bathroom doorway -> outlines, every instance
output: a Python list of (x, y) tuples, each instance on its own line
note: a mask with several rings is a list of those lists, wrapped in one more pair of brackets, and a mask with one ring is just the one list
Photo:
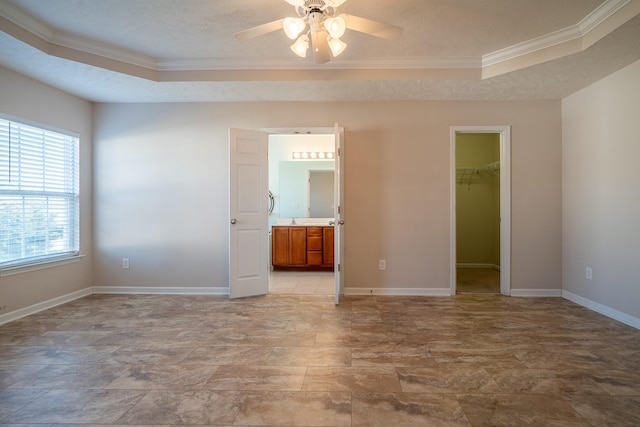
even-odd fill
[(451, 190), (451, 294), (510, 294), (509, 265), (510, 259), (509, 255), (510, 237), (509, 229), (510, 217), (509, 176), (510, 166), (509, 162), (510, 134), (508, 127), (456, 127), (452, 129), (451, 144), (452, 175)]
[[(272, 226), (289, 226), (293, 220), (299, 227), (308, 222), (314, 225), (324, 224), (328, 226), (334, 215), (335, 137), (333, 133), (315, 134), (301, 133), (297, 134), (285, 133), (281, 134), (275, 133), (269, 135), (269, 189), (273, 197), (273, 208), (269, 215), (270, 242), (273, 236)], [(269, 277), (269, 292), (278, 294), (319, 295), (327, 296), (334, 295), (334, 271), (276, 270), (272, 268)], [(272, 265), (272, 249), (270, 244), (269, 264)]]

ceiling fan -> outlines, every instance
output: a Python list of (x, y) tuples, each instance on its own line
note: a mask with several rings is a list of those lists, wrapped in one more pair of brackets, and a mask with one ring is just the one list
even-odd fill
[(347, 0), (284, 0), (295, 7), (298, 17), (288, 17), (260, 25), (234, 34), (236, 38), (243, 40), (250, 39), (282, 28), (289, 39), (296, 40), (290, 49), (299, 57), (306, 57), (307, 51), (311, 46), (315, 63), (320, 64), (328, 62), (333, 57), (340, 55), (345, 49), (347, 44), (340, 40), (347, 28), (384, 39), (398, 39), (402, 34), (403, 28), (348, 14), (337, 14), (336, 8), (343, 4)]

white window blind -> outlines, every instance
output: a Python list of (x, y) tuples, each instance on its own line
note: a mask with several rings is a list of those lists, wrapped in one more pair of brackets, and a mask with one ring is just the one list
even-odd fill
[(60, 257), (77, 255), (79, 250), (79, 183), (78, 138), (60, 133), (0, 118), (0, 267), (11, 267), (41, 262)]

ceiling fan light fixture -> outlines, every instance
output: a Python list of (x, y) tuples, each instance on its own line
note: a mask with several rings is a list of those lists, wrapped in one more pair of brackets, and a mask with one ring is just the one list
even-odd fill
[(297, 39), (295, 43), (291, 45), (291, 50), (297, 55), (302, 58), (306, 57), (306, 54), (309, 47), (309, 40), (307, 36), (306, 35), (302, 35)]
[(342, 53), (346, 48), (347, 44), (342, 41), (338, 38), (333, 38), (328, 41), (328, 44), (331, 50), (334, 57), (336, 57)]
[(336, 17), (329, 18), (324, 21), (324, 25), (327, 30), (333, 39), (338, 39), (344, 35), (346, 28), (346, 22), (342, 17), (338, 16)]
[(283, 29), (288, 38), (292, 39), (292, 40), (296, 39), (305, 28), (306, 24), (302, 18), (298, 18), (286, 17), (283, 22)]

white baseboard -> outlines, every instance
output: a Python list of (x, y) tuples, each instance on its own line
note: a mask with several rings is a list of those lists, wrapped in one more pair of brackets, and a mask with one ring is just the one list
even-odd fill
[(93, 293), (100, 294), (147, 294), (170, 295), (229, 295), (229, 287), (208, 287), (204, 286), (200, 287), (140, 287), (118, 286), (95, 286), (93, 289)]
[(451, 292), (450, 288), (360, 288), (348, 287), (344, 289), (344, 295), (354, 295), (352, 296), (361, 295), (374, 295), (397, 296), (451, 296)]
[(562, 297), (562, 289), (510, 289), (510, 296), (515, 297)]
[(26, 307), (1, 315), (0, 316), (0, 325), (46, 310), (72, 301), (92, 294), (94, 290), (90, 287), (67, 294)]
[(622, 312), (580, 296), (567, 291), (562, 291), (562, 297), (582, 306), (633, 327), (640, 330), (640, 319)]

